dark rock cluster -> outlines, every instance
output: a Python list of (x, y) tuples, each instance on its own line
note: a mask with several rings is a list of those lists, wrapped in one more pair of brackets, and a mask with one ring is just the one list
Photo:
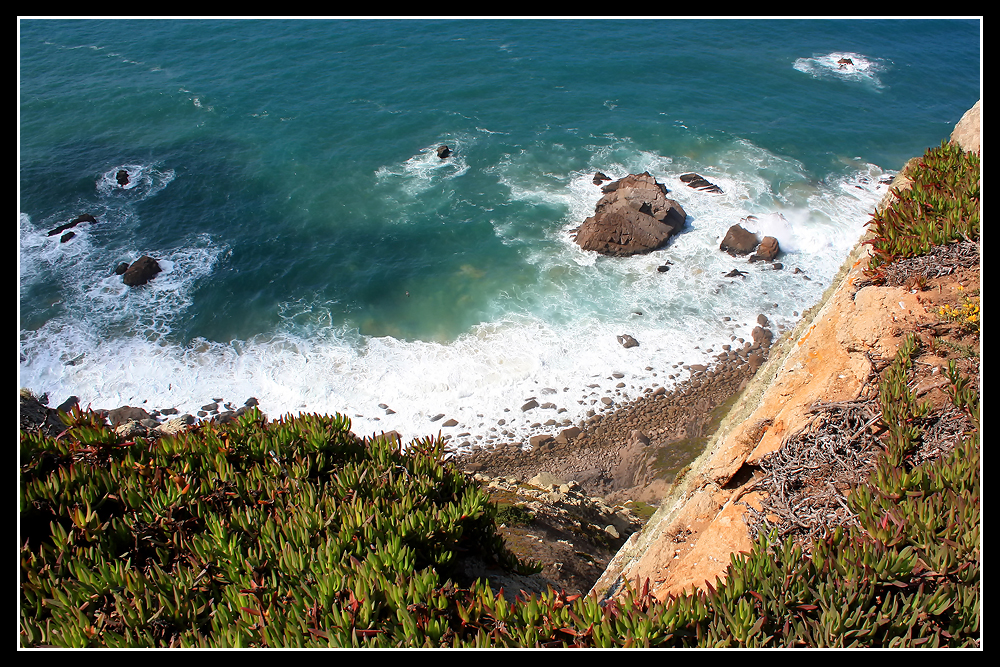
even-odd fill
[[(737, 224), (730, 227), (720, 245), (720, 249), (734, 256), (744, 256), (753, 253), (749, 258), (749, 262), (764, 261), (771, 261), (775, 259), (780, 251), (778, 240), (771, 236), (765, 236), (760, 240), (756, 235)], [(755, 216), (747, 216), (746, 221), (756, 220)]]
[[(95, 409), (120, 436), (130, 438), (136, 437), (157, 438), (178, 433), (197, 423), (199, 419), (189, 414), (180, 414), (176, 407), (150, 411), (140, 407), (123, 406), (109, 410)], [(28, 431), (41, 431), (54, 438), (66, 428), (58, 413), (68, 413), (75, 407), (80, 407), (77, 397), (72, 396), (56, 408), (47, 408), (48, 396), (37, 397), (25, 388), (20, 391), (20, 429)], [(250, 398), (239, 409), (230, 403), (225, 403), (222, 410), (218, 409), (223, 399), (217, 399), (197, 413), (199, 418), (224, 423), (236, 418), (258, 404), (257, 398)]]

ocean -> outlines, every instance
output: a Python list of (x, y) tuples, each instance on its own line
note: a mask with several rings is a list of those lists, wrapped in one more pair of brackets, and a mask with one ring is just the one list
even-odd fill
[[(981, 96), (981, 20), (73, 20), (21, 19), (19, 23), (19, 383), (56, 405), (72, 394), (94, 409), (128, 405), (193, 413), (216, 398), (237, 407), (253, 396), (270, 418), (303, 411), (345, 414), (359, 436), (396, 429), (407, 439), (443, 433), (463, 447), (557, 430), (602, 409), (605, 395), (619, 405), (651, 388), (685, 381), (690, 364), (709, 364), (722, 345), (749, 335), (763, 313), (777, 330), (790, 327), (821, 295), (858, 239), (892, 175), (910, 158), (948, 138), (956, 122)], [(591, 181), (596, 170), (615, 178), (648, 170), (689, 214), (685, 228), (662, 250), (629, 258), (600, 257), (576, 247), (569, 232), (590, 215), (602, 192)], [(779, 239), (782, 269), (729, 256), (718, 249), (727, 228), (752, 214), (751, 230)], [(163, 271), (143, 287), (126, 288), (114, 267), (145, 254), (157, 259)], [(48, 231), (83, 214), (96, 216), (65, 243)], [(722, 195), (694, 191), (678, 179), (693, 170), (722, 188)], [(616, 339), (624, 333), (640, 342), (627, 350)], [(452, 147), (452, 157), (438, 159), (439, 145)], [(748, 272), (744, 278), (724, 278), (734, 267)], [(115, 177), (124, 168), (131, 178), (123, 188)], [(521, 412), (530, 398), (547, 406)]]

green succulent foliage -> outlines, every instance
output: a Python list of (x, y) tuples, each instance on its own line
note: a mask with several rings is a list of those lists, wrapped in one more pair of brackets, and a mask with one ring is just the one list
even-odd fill
[(872, 246), (873, 255), (867, 270), (869, 277), (877, 280), (881, 277), (880, 267), (895, 260), (925, 254), (931, 247), (950, 243), (963, 238), (978, 239), (980, 222), (980, 159), (978, 155), (942, 141), (941, 146), (927, 150), (917, 165), (908, 176), (914, 180), (909, 190), (892, 190), (898, 199), (893, 205), (874, 215), (868, 224), (874, 230), (875, 238), (867, 242)]
[(256, 410), (226, 426), (206, 425), (172, 439), (123, 442), (93, 414), (73, 412), (66, 433), (58, 439), (21, 434), (21, 637), (24, 646), (257, 646), (382, 645), (438, 643), (450, 628), (458, 589), (449, 580), (463, 556), (475, 556), (517, 572), (535, 572), (507, 551), (496, 529), (495, 510), (487, 496), (444, 460), (442, 441), (414, 441), (404, 453), (396, 441), (385, 438), (361, 440), (352, 435), (346, 417), (303, 415), (267, 422)]

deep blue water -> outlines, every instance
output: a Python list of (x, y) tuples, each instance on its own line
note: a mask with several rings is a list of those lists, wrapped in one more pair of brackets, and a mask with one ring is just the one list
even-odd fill
[[(57, 403), (72, 393), (96, 408), (128, 404), (190, 411), (219, 396), (237, 404), (254, 395), (268, 414), (305, 410), (348, 413), (360, 433), (397, 428), (409, 437), (437, 432), (431, 417), (443, 412), (459, 420), (458, 432), (489, 437), (499, 417), (520, 434), (538, 419), (578, 420), (605, 391), (622, 401), (655, 384), (671, 384), (681, 365), (708, 361), (708, 349), (747, 334), (761, 311), (785, 327), (818, 298), (858, 237), (888, 178), (909, 158), (947, 138), (958, 119), (981, 95), (981, 22), (973, 20), (413, 20), (395, 21), (21, 20), (20, 27), (19, 382)], [(646, 170), (664, 182), (689, 215), (686, 229), (662, 251), (626, 260), (593, 257), (574, 246), (567, 232), (591, 213), (601, 191), (590, 180), (597, 169), (615, 178)], [(752, 213), (782, 243), (784, 271), (753, 268), (743, 282), (721, 278), (743, 263), (717, 251), (727, 227)], [(127, 290), (112, 269), (143, 254), (155, 256), (166, 270), (142, 289)], [(64, 245), (46, 231), (83, 213), (99, 217)], [(520, 414), (523, 400), (552, 389), (561, 412)], [(724, 196), (694, 192), (677, 179), (695, 170), (724, 187)], [(624, 351), (614, 336), (632, 334), (641, 346)], [(433, 151), (443, 143), (456, 152), (444, 162)], [(124, 167), (133, 179), (119, 188), (113, 176)]]

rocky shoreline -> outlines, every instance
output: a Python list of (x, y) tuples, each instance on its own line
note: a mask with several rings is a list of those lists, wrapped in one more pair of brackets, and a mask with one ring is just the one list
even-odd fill
[[(736, 347), (726, 344), (713, 366), (695, 365), (687, 367), (692, 376), (668, 391), (665, 387), (649, 388), (636, 399), (618, 404), (604, 412), (594, 412), (579, 425), (563, 429), (557, 434), (534, 435), (526, 442), (514, 441), (491, 444), (456, 456), (457, 464), (468, 472), (527, 481), (540, 473), (547, 473), (562, 483), (575, 482), (588, 494), (605, 498), (610, 502), (656, 502), (684, 466), (699, 454), (718, 408), (732, 399), (746, 384), (767, 357), (773, 337), (771, 330), (759, 325), (754, 329), (754, 339)], [(767, 323), (766, 316), (760, 315), (759, 322)]]

